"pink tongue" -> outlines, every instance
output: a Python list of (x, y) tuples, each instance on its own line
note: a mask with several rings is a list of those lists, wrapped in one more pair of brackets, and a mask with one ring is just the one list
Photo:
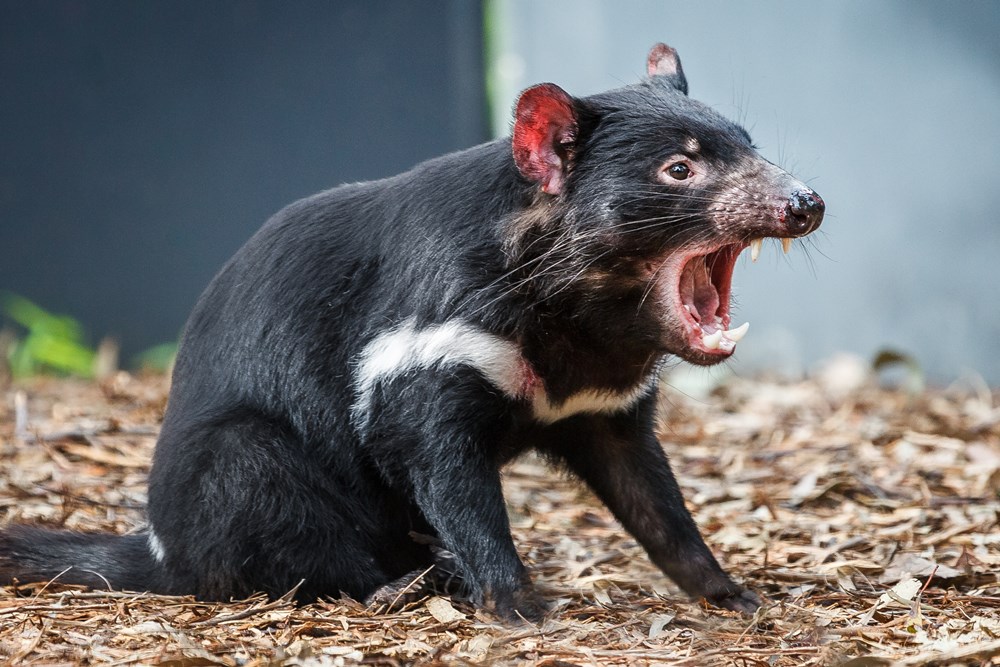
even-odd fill
[(695, 308), (694, 296), (695, 290), (695, 283), (694, 272), (691, 268), (690, 262), (682, 271), (679, 283), (679, 293), (681, 297), (682, 303), (686, 306), (688, 311), (696, 321), (700, 321), (700, 315)]
[(699, 320), (704, 331), (711, 333), (717, 329), (716, 320), (716, 315), (719, 305), (719, 298), (717, 290), (712, 283), (704, 260), (693, 260), (689, 266), (693, 264), (691, 273), (693, 274), (693, 304), (699, 314)]

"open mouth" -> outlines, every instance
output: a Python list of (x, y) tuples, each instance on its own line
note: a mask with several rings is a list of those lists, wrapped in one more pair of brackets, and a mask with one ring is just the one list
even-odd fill
[(737, 257), (750, 244), (739, 242), (725, 245), (704, 254), (695, 253), (684, 258), (680, 271), (677, 284), (680, 312), (690, 347), (703, 353), (728, 356), (749, 328), (748, 323), (731, 330), (730, 304), (732, 277)]
[[(751, 250), (751, 261), (756, 262), (760, 254), (763, 238), (757, 238), (751, 241), (741, 241), (708, 248), (695, 249), (675, 263), (676, 289), (674, 307), (682, 321), (687, 346), (702, 359), (721, 359), (730, 355), (749, 329), (749, 322), (731, 329), (730, 307), (732, 279), (736, 261), (741, 252), (749, 246)], [(782, 248), (787, 255), (792, 243), (792, 238), (780, 238)]]

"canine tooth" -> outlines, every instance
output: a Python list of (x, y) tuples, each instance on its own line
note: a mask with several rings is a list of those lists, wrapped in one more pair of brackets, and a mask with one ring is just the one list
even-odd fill
[(763, 241), (762, 237), (754, 240), (750, 242), (751, 254), (751, 258), (752, 262), (756, 263), (759, 257)]
[(781, 243), (783, 248), (784, 253), (786, 254), (790, 251), (793, 239), (787, 237), (781, 239)]
[(747, 322), (735, 329), (728, 330), (724, 332), (724, 336), (732, 342), (738, 342), (744, 337), (747, 332), (750, 324)]
[(718, 330), (713, 333), (708, 335), (703, 335), (703, 339), (702, 341), (705, 347), (711, 350), (718, 349), (720, 345), (723, 335), (721, 330)]

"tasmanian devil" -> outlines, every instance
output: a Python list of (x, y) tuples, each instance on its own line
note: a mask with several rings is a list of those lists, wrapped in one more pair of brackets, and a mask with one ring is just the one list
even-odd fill
[(190, 316), (177, 357), (169, 401), (149, 477), (148, 532), (122, 536), (8, 527), (0, 536), (0, 581), (55, 578), (65, 582), (222, 599), (262, 592), (280, 596), (299, 584), (299, 599), (344, 593), (359, 598), (434, 562), (436, 550), (413, 534), (429, 536), (451, 553), (471, 596), (504, 616), (537, 618), (545, 612), (512, 541), (502, 493), (500, 467), (532, 448), (584, 480), (647, 551), (651, 559), (686, 592), (722, 607), (750, 613), (760, 600), (725, 574), (699, 535), (653, 429), (660, 362), (671, 355), (704, 366), (728, 359), (747, 327), (730, 328), (731, 280), (736, 259), (749, 246), (755, 258), (764, 237), (789, 243), (819, 227), (825, 206), (818, 194), (757, 154), (746, 131), (687, 95), (687, 83), (675, 50), (657, 43), (648, 55), (646, 81), (580, 99), (547, 82), (524, 90), (516, 104), (512, 136), (429, 161), (393, 178), (337, 187), (290, 205), (265, 224), (211, 282)]

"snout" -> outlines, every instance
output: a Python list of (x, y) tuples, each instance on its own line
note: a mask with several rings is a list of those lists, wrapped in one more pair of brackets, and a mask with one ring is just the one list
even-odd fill
[(792, 192), (785, 206), (784, 215), (784, 222), (790, 235), (801, 236), (808, 234), (817, 229), (821, 224), (825, 210), (825, 204), (822, 198), (815, 192), (807, 188)]

